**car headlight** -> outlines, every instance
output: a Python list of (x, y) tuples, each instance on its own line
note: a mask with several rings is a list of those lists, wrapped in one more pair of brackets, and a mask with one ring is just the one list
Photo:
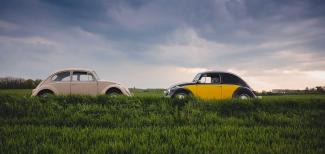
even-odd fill
[(167, 89), (164, 91), (165, 95), (168, 95), (169, 94), (178, 88), (180, 86), (173, 86), (175, 87), (171, 87)]
[(164, 94), (167, 95), (170, 93), (170, 89), (166, 89), (165, 91), (164, 89)]

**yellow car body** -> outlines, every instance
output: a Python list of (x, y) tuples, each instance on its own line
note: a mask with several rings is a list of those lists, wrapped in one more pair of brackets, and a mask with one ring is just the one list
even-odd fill
[[(192, 96), (207, 100), (216, 99), (229, 99), (238, 97), (239, 98), (251, 98), (256, 97), (253, 91), (242, 79), (235, 75), (231, 73), (225, 72), (215, 72), (209, 71), (211, 72), (206, 72), (200, 73), (194, 78), (193, 82), (177, 84), (171, 87), (166, 90), (165, 95), (169, 97), (177, 97), (178, 95), (185, 96), (191, 95)], [(207, 80), (202, 81), (202, 78), (206, 78), (209, 79), (209, 82), (206, 82)]]
[(224, 84), (224, 85), (204, 84), (194, 84), (196, 85), (191, 85), (185, 86), (183, 87), (190, 90), (194, 96), (204, 99), (230, 99), (237, 88), (239, 88), (239, 86), (237, 85)]

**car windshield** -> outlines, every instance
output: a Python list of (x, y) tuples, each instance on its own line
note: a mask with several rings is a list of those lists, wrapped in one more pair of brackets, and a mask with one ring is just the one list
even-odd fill
[(193, 82), (197, 82), (200, 78), (201, 74), (200, 73), (198, 74), (194, 77)]
[(51, 79), (54, 81), (70, 81), (70, 72), (68, 71), (64, 71), (66, 72), (60, 72), (54, 75), (53, 75)]

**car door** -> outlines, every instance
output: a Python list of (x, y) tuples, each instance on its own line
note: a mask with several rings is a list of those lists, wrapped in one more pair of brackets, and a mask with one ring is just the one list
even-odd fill
[(71, 94), (81, 94), (92, 95), (96, 95), (98, 94), (97, 87), (98, 85), (96, 80), (94, 76), (91, 72), (83, 71), (73, 71), (72, 75), (71, 88)]
[(203, 74), (200, 79), (197, 85), (196, 86), (196, 95), (201, 98), (204, 99), (221, 99), (222, 97), (222, 87), (220, 83), (220, 75), (218, 74)]
[(62, 71), (64, 72), (59, 72), (52, 76), (51, 79), (52, 80), (50, 84), (57, 92), (57, 94), (62, 95), (69, 95), (71, 90), (70, 88), (71, 80), (71, 72), (69, 71)]

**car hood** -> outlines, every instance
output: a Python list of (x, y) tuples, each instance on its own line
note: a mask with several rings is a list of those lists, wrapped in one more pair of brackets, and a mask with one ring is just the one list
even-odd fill
[(195, 84), (195, 82), (179, 82), (181, 83), (177, 83), (167, 88), (167, 89), (171, 89), (175, 87), (182, 87), (183, 86)]

